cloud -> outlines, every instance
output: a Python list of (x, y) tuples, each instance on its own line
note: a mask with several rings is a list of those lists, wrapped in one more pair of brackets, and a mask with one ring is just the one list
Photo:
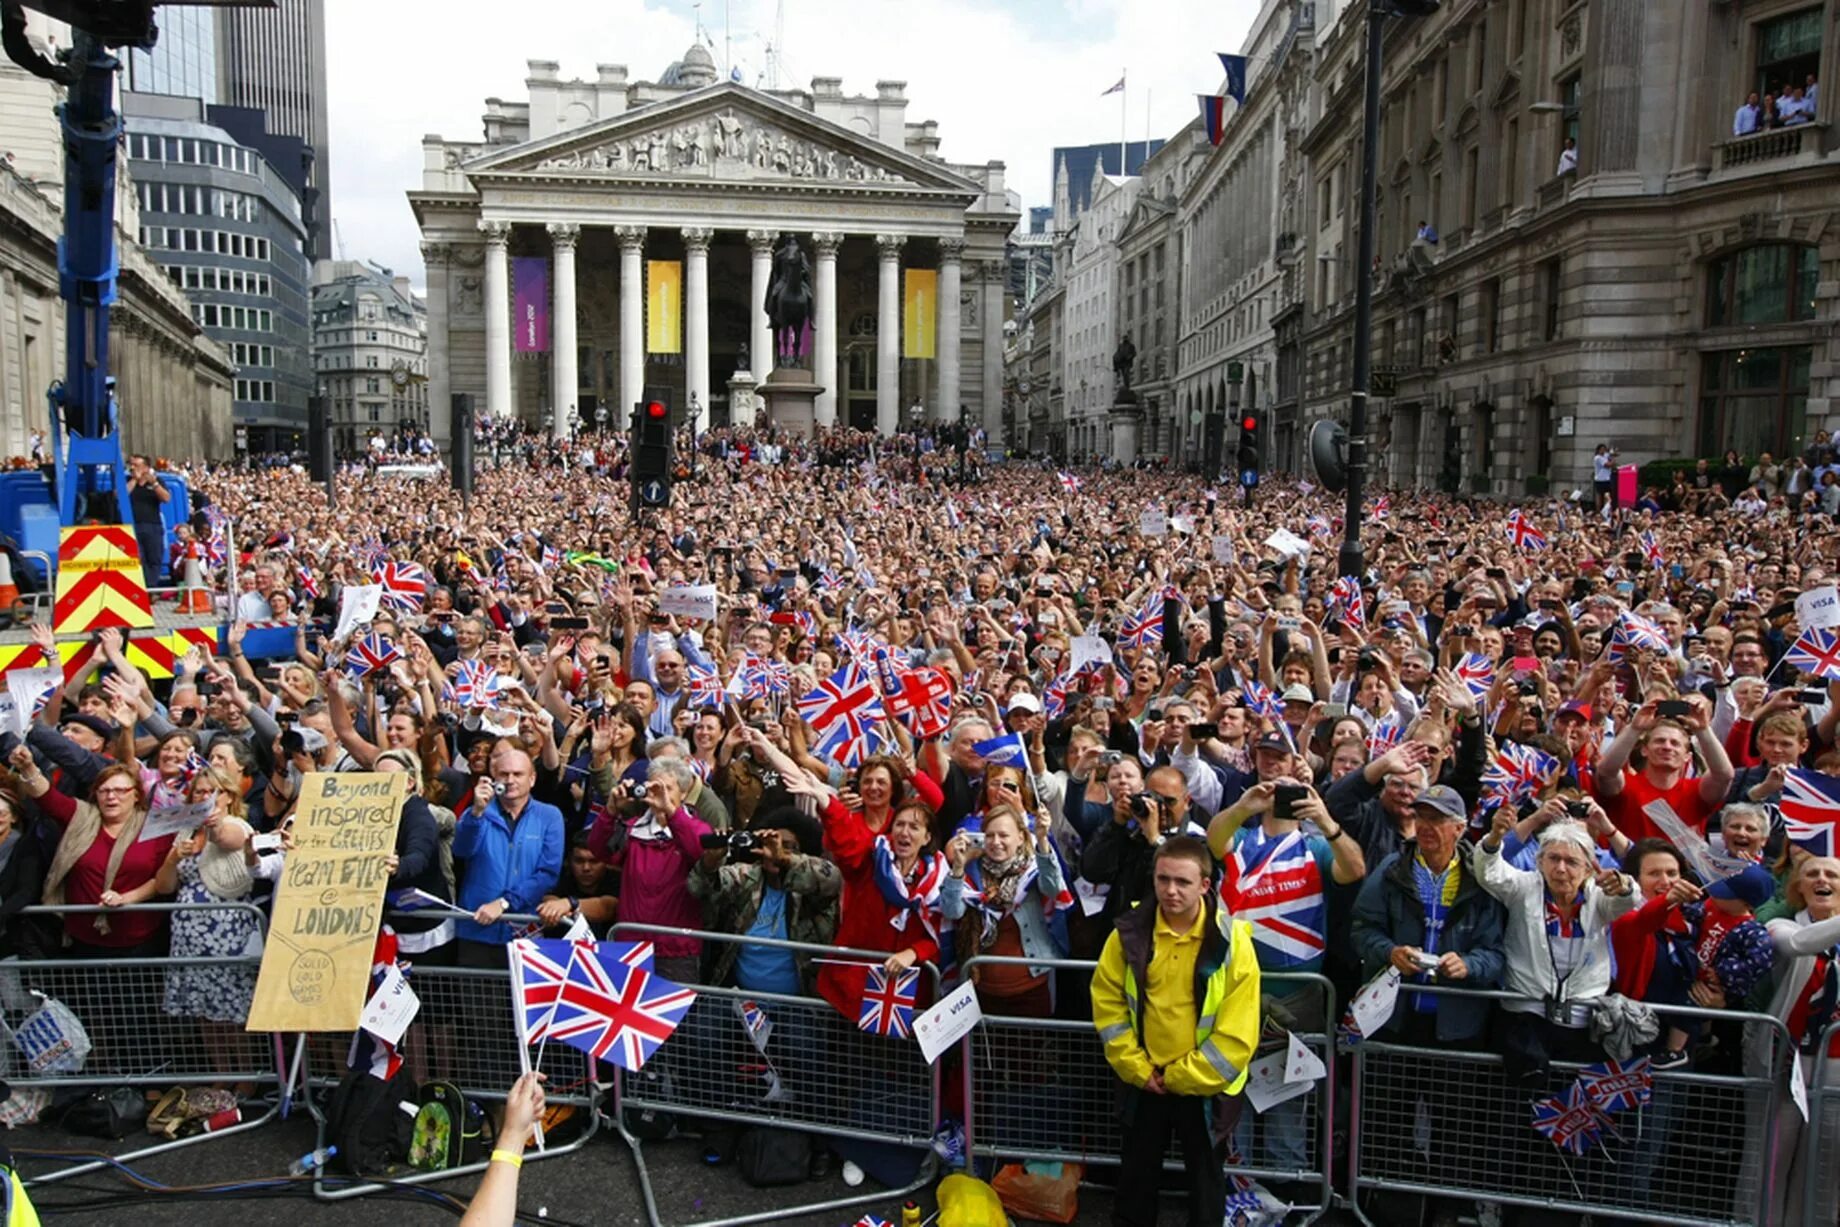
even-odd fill
[[(731, 0), (726, 17), (718, 0), (701, 5), (701, 22), (719, 65), (731, 58), (750, 83), (763, 82), (779, 10), (784, 12), (781, 85), (805, 87), (814, 75), (842, 76), (845, 93), (871, 93), (878, 79), (906, 80), (909, 121), (938, 120), (943, 157), (964, 162), (1004, 161), (1010, 185), (1031, 205), (1051, 203), (1053, 146), (1113, 141), (1121, 136), (1120, 98), (1099, 96), (1125, 70), (1129, 79), (1122, 135), (1168, 137), (1195, 116), (1194, 94), (1217, 90), (1221, 72), (1212, 52), (1237, 49), (1258, 10), (1256, 0), (1168, 0), (1156, 5), (1103, 0)], [(656, 79), (696, 38), (696, 11), (688, 4), (530, 0), (518, 6), (469, 0), (327, 0), (331, 193), (343, 255), (377, 260), (423, 284), (418, 233), (404, 193), (421, 185), (421, 137), (434, 132), (451, 139), (480, 139), (485, 97), (523, 100), (528, 58), (559, 60), (563, 77), (593, 77), (597, 62), (625, 64), (632, 80)]]

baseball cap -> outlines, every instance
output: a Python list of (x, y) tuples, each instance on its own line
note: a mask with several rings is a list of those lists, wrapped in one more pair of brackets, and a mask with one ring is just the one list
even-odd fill
[(1414, 806), (1426, 806), (1447, 817), (1459, 820), (1466, 820), (1468, 816), (1468, 808), (1462, 797), (1453, 788), (1443, 785), (1435, 785), (1418, 793), (1413, 802)]
[(1757, 907), (1771, 899), (1775, 895), (1776, 883), (1769, 871), (1758, 865), (1749, 865), (1732, 876), (1712, 882), (1706, 889), (1707, 895), (1714, 898), (1738, 900), (1753, 908)]
[(1563, 704), (1555, 714), (1554, 720), (1570, 715), (1575, 716), (1588, 723), (1593, 717), (1593, 709), (1590, 704), (1576, 700), (1570, 700)]
[(61, 727), (77, 725), (89, 730), (97, 736), (106, 740), (115, 736), (117, 730), (113, 723), (100, 717), (84, 713), (80, 713), (66, 717), (60, 723)]
[(1284, 688), (1279, 698), (1285, 703), (1294, 702), (1312, 703), (1316, 700), (1313, 691), (1308, 687), (1299, 683), (1294, 683)]
[(1281, 734), (1273, 733), (1266, 733), (1259, 737), (1253, 747), (1255, 751), (1268, 750), (1288, 754), (1292, 752), (1290, 745)]
[(1009, 712), (1026, 712), (1038, 714), (1042, 711), (1040, 700), (1031, 692), (1020, 691), (1009, 698), (1007, 706)]

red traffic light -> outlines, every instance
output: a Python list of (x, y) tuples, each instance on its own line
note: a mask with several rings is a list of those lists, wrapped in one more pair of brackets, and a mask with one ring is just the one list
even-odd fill
[(1259, 425), (1258, 418), (1254, 415), (1247, 414), (1242, 420), (1242, 429), (1248, 431), (1256, 431)]
[(648, 416), (652, 418), (663, 418), (667, 416), (668, 410), (662, 402), (654, 401), (648, 403), (646, 411)]

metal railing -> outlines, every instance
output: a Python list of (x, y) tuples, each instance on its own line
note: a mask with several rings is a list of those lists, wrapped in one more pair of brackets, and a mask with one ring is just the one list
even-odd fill
[[(1803, 1054), (1804, 1071), (1810, 1078), (1807, 1095), (1808, 1119), (1802, 1129), (1801, 1145), (1778, 1160), (1786, 1158), (1799, 1169), (1795, 1174), (1801, 1181), (1800, 1221), (1811, 1223), (1830, 1223), (1840, 1219), (1840, 1069), (1829, 1055), (1840, 1042), (1840, 1021), (1827, 1026), (1814, 1052)], [(1793, 1186), (1790, 1173), (1784, 1172), (1784, 1183)]]
[[(1358, 1216), (1372, 1227), (1362, 1197), (1376, 1191), (1544, 1208), (1565, 1213), (1668, 1222), (1683, 1227), (1765, 1227), (1763, 1208), (1775, 1185), (1777, 1112), (1789, 1036), (1773, 1015), (1650, 1005), (1666, 1026), (1695, 1029), (1707, 1021), (1743, 1025), (1745, 1063), (1739, 1076), (1669, 1071), (1654, 1074), (1649, 1104), (1612, 1115), (1598, 1142), (1580, 1155), (1565, 1153), (1531, 1127), (1534, 1101), (1562, 1094), (1583, 1066), (1555, 1060), (1549, 1076), (1532, 1084), (1510, 1080), (1500, 1054), (1453, 1045), (1430, 1048), (1370, 1039), (1355, 1047), (1351, 1133), (1353, 1147), (1349, 1194)], [(1411, 985), (1409, 993), (1529, 1004), (1512, 993)]]
[[(750, 1127), (779, 1128), (925, 1151), (916, 1176), (905, 1187), (699, 1222), (695, 1227), (734, 1227), (897, 1200), (930, 1184), (935, 1166), (930, 1145), (938, 1118), (939, 1080), (913, 1040), (867, 1034), (820, 997), (783, 995), (693, 984), (698, 996), (675, 1035), (637, 1077), (621, 1069), (615, 1074), (615, 1117), (636, 1164), (650, 1224), (663, 1227), (665, 1222), (640, 1139), (627, 1128), (624, 1109), (630, 1108)], [(812, 959), (880, 966), (890, 953), (640, 924), (621, 924), (612, 931), (615, 941), (693, 938), (705, 943), (786, 951)], [(935, 966), (922, 964), (921, 1008), (936, 998), (940, 979)], [(761, 1012), (772, 1028), (758, 1044), (743, 1019), (744, 1006)], [(685, 1189), (676, 1201), (690, 1207), (693, 1191)]]

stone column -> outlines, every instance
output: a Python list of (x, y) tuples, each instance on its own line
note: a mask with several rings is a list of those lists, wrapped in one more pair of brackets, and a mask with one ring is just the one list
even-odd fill
[(486, 259), (484, 297), (486, 344), (486, 412), (495, 419), (511, 414), (511, 350), (509, 268), (508, 243), (512, 227), (507, 221), (482, 221), (477, 225), (486, 240)]
[(697, 407), (694, 428), (698, 431), (706, 429), (709, 407), (708, 250), (715, 231), (705, 228), (684, 228), (682, 232), (686, 253), (685, 325), (686, 411), (693, 400)]
[(608, 416), (609, 426), (622, 426), (632, 408), (642, 398), (645, 360), (643, 263), (642, 254), (646, 228), (638, 226), (619, 226), (614, 230), (620, 248), (619, 299), (619, 404), (613, 407)]
[(839, 401), (836, 266), (837, 253), (845, 236), (835, 232), (819, 232), (812, 235), (815, 256), (814, 287), (815, 302), (813, 380), (824, 388), (815, 401), (816, 422), (820, 428), (835, 426)]
[(747, 236), (751, 258), (751, 291), (749, 343), (750, 368), (757, 385), (764, 382), (775, 365), (772, 330), (765, 303), (771, 277), (774, 245), (778, 237), (777, 231), (749, 230)]
[(937, 398), (934, 413), (934, 420), (945, 423), (956, 422), (960, 413), (961, 317), (961, 277), (964, 242), (959, 239), (941, 239), (939, 243), (939, 260), (937, 290)]
[[(992, 445), (1002, 444), (1002, 398), (1005, 324), (1004, 299), (1006, 267), (1000, 259), (982, 263), (980, 318), (983, 340), (983, 358), (980, 370), (983, 408), (982, 415), (984, 428)], [(1024, 429), (1018, 420), (1018, 434)], [(1019, 420), (1025, 410), (1018, 409)]]
[(885, 437), (894, 434), (899, 426), (901, 311), (900, 254), (905, 236), (884, 234), (876, 236), (879, 259), (877, 337), (877, 432)]
[(550, 223), (547, 228), (554, 248), (552, 348), (552, 439), (563, 440), (568, 438), (570, 412), (575, 409), (578, 393), (576, 291), (576, 251), (581, 227), (573, 223)]

